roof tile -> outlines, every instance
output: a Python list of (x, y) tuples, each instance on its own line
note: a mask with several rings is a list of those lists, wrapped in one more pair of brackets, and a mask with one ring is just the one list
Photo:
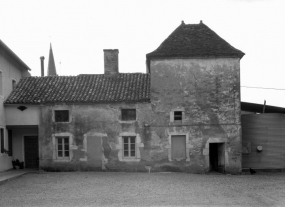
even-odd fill
[(117, 102), (150, 102), (150, 74), (134, 73), (121, 73), (113, 76), (97, 75), (62, 76), (31, 77), (24, 78), (20, 80), (16, 87), (4, 103), (6, 104), (36, 104), (59, 103), (94, 103)]
[(237, 57), (241, 58), (244, 54), (243, 52), (233, 47), (223, 39), (219, 36), (207, 26), (201, 22), (200, 24), (186, 24), (183, 23), (177, 27), (161, 44), (156, 50), (146, 55), (149, 62), (149, 58), (174, 57)]

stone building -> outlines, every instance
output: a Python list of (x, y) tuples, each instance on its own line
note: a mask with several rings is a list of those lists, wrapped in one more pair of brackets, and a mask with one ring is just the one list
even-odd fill
[[(56, 171), (83, 170), (132, 171), (179, 171), (202, 173), (212, 170), (227, 173), (239, 173), (241, 169), (241, 131), (240, 108), (240, 61), (244, 53), (234, 48), (204, 24), (186, 24), (182, 22), (156, 50), (146, 55), (147, 73), (119, 73), (118, 66), (118, 50), (104, 50), (105, 74), (94, 75), (31, 77), (22, 79), (5, 103), (6, 109), (14, 115), (26, 120), (22, 127), (38, 129), (38, 134), (33, 135), (36, 143), (33, 150), (39, 156), (39, 168), (43, 170)], [(11, 121), (11, 126), (20, 124), (15, 120)], [(28, 158), (21, 156), (23, 160)]]

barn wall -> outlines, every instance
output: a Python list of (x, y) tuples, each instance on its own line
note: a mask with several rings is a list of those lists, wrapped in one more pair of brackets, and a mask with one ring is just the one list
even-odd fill
[[(285, 169), (285, 152), (284, 115), (282, 114), (271, 114), (267, 113), (265, 114), (252, 114), (242, 115), (242, 131), (243, 143), (242, 168), (268, 169)], [(262, 146), (262, 150), (260, 153), (257, 149), (257, 146)]]

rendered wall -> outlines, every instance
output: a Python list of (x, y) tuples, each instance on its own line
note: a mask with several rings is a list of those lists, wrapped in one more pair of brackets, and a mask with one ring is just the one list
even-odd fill
[[(209, 143), (225, 143), (225, 173), (239, 173), (241, 169), (241, 133), (240, 110), (240, 67), (238, 58), (221, 58), (219, 59), (182, 59), (152, 60), (150, 64), (151, 82), (151, 97), (152, 115), (151, 132), (152, 136), (150, 145), (151, 153), (151, 158), (154, 162), (154, 168), (170, 169), (178, 171), (200, 172), (205, 172), (209, 170)], [(167, 151), (165, 148), (171, 149), (171, 135), (182, 134), (188, 136), (188, 140), (186, 144), (190, 159), (181, 161), (169, 161), (171, 150)], [(182, 123), (169, 123), (170, 112), (176, 109), (180, 109), (184, 111), (184, 118)], [(160, 150), (161, 152), (159, 157), (157, 152)]]
[[(22, 72), (20, 71), (24, 71), (16, 62), (7, 55), (5, 51), (3, 51), (0, 47), (0, 70), (2, 73), (2, 80), (3, 84), (2, 86), (3, 90), (3, 94), (1, 95), (0, 96), (0, 128), (4, 128), (4, 137), (5, 137), (4, 141), (5, 149), (8, 149), (8, 138), (6, 128), (6, 122), (4, 108), (3, 102), (8, 96), (11, 93), (12, 89), (12, 80), (15, 80), (17, 84), (22, 77), (22, 73), (26, 75), (24, 76), (29, 76), (29, 72)], [(12, 164), (11, 163), (12, 158), (6, 154), (0, 152), (0, 171), (4, 171), (12, 168)]]
[(39, 106), (22, 105), (28, 108), (22, 111), (18, 109), (17, 110), (18, 105), (16, 106), (5, 106), (5, 113), (6, 121), (6, 125), (39, 125), (40, 111)]

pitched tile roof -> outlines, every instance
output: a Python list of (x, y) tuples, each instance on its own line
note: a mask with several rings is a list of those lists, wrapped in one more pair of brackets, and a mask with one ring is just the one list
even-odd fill
[(3, 104), (36, 104), (59, 103), (95, 103), (118, 102), (149, 102), (150, 98), (150, 78), (149, 74), (135, 73), (121, 73), (113, 76), (99, 75), (90, 75), (68, 76), (57, 76), (35, 77), (29, 77), (21, 79), (20, 81), (7, 99)]
[(202, 57), (237, 57), (241, 58), (244, 54), (243, 52), (233, 47), (223, 39), (219, 36), (201, 21), (200, 24), (186, 24), (182, 21), (181, 25), (180, 25), (170, 34), (168, 38), (164, 40), (158, 48), (154, 51), (146, 55), (148, 60), (154, 57)]

